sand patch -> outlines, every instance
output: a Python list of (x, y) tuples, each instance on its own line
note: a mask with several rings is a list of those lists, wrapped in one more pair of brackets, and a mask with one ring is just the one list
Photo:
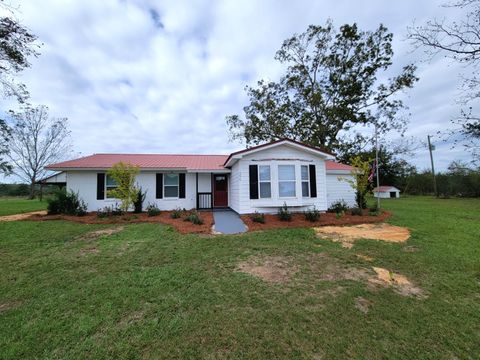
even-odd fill
[(318, 227), (314, 229), (318, 237), (332, 240), (336, 242), (341, 242), (342, 246), (346, 248), (352, 248), (355, 241), (360, 238), (367, 239), (371, 239), (396, 243), (406, 242), (410, 236), (410, 232), (409, 229), (384, 223), (380, 224), (364, 224), (352, 226), (330, 226)]
[(77, 239), (82, 240), (88, 241), (95, 240), (103, 236), (109, 236), (120, 232), (124, 230), (124, 226), (118, 226), (120, 227), (116, 227), (98, 230), (90, 232), (89, 232), (78, 237)]
[(38, 215), (42, 216), (47, 215), (47, 211), (43, 210), (44, 211), (38, 211), (30, 212), (19, 214), (8, 215), (4, 216), (0, 216), (0, 221), (6, 221), (4, 222), (13, 221), (24, 220), (29, 218), (29, 217), (34, 215)]
[(365, 314), (367, 314), (372, 303), (371, 301), (362, 297), (357, 297), (355, 300), (355, 308), (356, 308), (360, 311)]
[(419, 298), (425, 298), (427, 297), (424, 291), (420, 288), (414, 285), (408, 278), (403, 275), (395, 273), (383, 268), (377, 267), (372, 267), (376, 274), (376, 276), (370, 278), (369, 281), (370, 283), (388, 287), (392, 287), (394, 291), (401, 295), (406, 296), (411, 296)]
[(267, 282), (274, 283), (283, 283), (288, 281), (298, 270), (298, 266), (294, 264), (292, 259), (288, 257), (276, 256), (253, 257), (238, 264), (237, 271), (243, 272), (262, 279)]

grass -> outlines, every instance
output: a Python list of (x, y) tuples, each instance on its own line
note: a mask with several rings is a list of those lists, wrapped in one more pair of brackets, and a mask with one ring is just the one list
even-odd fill
[[(417, 197), (383, 201), (384, 207), (394, 212), (391, 223), (412, 228), (412, 236), (406, 245), (360, 240), (349, 251), (336, 243), (316, 238), (311, 229), (284, 229), (233, 236), (212, 236), (180, 235), (170, 227), (153, 224), (133, 224), (116, 234), (89, 241), (78, 239), (84, 234), (103, 226), (75, 224), (61, 221), (0, 223), (0, 346), (2, 359), (55, 358), (65, 359), (88, 358), (303, 358), (322, 357), (332, 359), (357, 358), (372, 359), (387, 358), (417, 359), (477, 358), (480, 338), (480, 244), (479, 240), (480, 200), (440, 200)], [(320, 281), (308, 267), (309, 256), (321, 252), (345, 266), (367, 267), (380, 266), (405, 275), (428, 292), (429, 297), (423, 300), (398, 295), (390, 289), (371, 290), (362, 283), (348, 280)], [(259, 255), (287, 256), (297, 260), (300, 270), (289, 283), (271, 284), (235, 270), (238, 262)], [(353, 306), (358, 295), (373, 303), (368, 314), (363, 314)], [(371, 263), (358, 258), (357, 253), (375, 258)], [(416, 247), (414, 252), (404, 252), (405, 245)]]
[(24, 213), (29, 212), (35, 211), (46, 210), (47, 206), (46, 200), (40, 201), (37, 199), (30, 200), (25, 198), (17, 197), (0, 197), (0, 216)]

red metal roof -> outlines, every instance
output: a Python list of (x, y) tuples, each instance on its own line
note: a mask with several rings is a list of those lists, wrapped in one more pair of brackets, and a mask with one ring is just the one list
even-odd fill
[(191, 170), (219, 170), (224, 169), (223, 164), (228, 156), (226, 155), (187, 155), (165, 154), (94, 154), (89, 156), (50, 165), (47, 168), (52, 170), (61, 169), (77, 168), (82, 169), (98, 169), (109, 168), (116, 163), (121, 162), (128, 163), (138, 166), (143, 169), (154, 169), (175, 168)]
[(343, 170), (350, 171), (354, 168), (352, 166), (344, 164), (329, 160), (327, 160), (325, 161), (326, 165), (326, 170)]
[(398, 189), (393, 186), (388, 186), (389, 185), (385, 186), (381, 186), (377, 188), (376, 186), (373, 191), (376, 192), (388, 192), (393, 189), (393, 190), (397, 190), (398, 192)]

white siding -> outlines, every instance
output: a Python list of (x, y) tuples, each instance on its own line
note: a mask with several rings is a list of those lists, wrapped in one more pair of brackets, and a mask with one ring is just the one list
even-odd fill
[[(239, 163), (237, 161), (232, 167), (232, 171), (229, 178), (229, 207), (238, 213), (240, 212), (240, 191), (241, 175)], [(248, 173), (245, 181), (249, 182), (248, 181)]]
[(328, 206), (337, 201), (343, 200), (351, 207), (355, 207), (355, 192), (351, 185), (346, 181), (341, 179), (341, 178), (353, 180), (353, 175), (327, 174), (326, 177)]
[[(171, 199), (167, 198), (159, 199), (155, 199), (156, 179), (156, 173), (142, 171), (137, 177), (137, 183), (146, 193), (146, 198), (144, 204), (145, 208), (149, 203), (155, 204), (162, 210), (172, 210), (178, 207), (182, 208), (191, 209), (196, 207), (196, 173), (186, 173), (186, 198), (182, 199)], [(97, 180), (97, 171), (69, 171), (67, 174), (67, 189), (79, 194), (79, 197), (85, 201), (89, 211), (95, 211), (106, 206), (115, 206), (119, 201), (114, 199), (96, 200)], [(210, 174), (199, 174), (199, 188), (201, 183), (205, 190), (207, 185), (206, 175), (210, 176)]]
[[(232, 182), (238, 183), (239, 188), (238, 193), (238, 205), (236, 204), (237, 198), (231, 205), (234, 210), (242, 214), (255, 212), (276, 213), (281, 206), (285, 203), (290, 207), (292, 211), (303, 211), (314, 206), (321, 211), (325, 211), (327, 207), (325, 172), (325, 163), (323, 158), (285, 145), (281, 145), (245, 156), (236, 163), (232, 168), (231, 179), (238, 177), (238, 180), (232, 180)], [(271, 165), (271, 183), (272, 197), (269, 199), (250, 199), (249, 192), (249, 165)], [(277, 173), (278, 165), (288, 165), (286, 164), (295, 165), (296, 183), (296, 198), (281, 198), (278, 194), (278, 177)], [(313, 163), (316, 167), (317, 198), (302, 198), (301, 185), (300, 177), (301, 177), (300, 169), (301, 165), (309, 165)]]

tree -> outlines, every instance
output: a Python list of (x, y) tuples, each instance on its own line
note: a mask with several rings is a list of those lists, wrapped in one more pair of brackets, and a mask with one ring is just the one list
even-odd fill
[(480, 79), (479, 75), (480, 53), (480, 0), (459, 0), (443, 5), (450, 8), (464, 11), (462, 20), (447, 22), (443, 20), (434, 19), (421, 26), (410, 27), (408, 36), (415, 47), (424, 49), (430, 59), (439, 54), (443, 54), (449, 57), (454, 61), (467, 66), (469, 76), (464, 76), (460, 87), (461, 93), (458, 102), (463, 106), (467, 106), (466, 110), (462, 109), (458, 118), (451, 121), (461, 127), (453, 133), (460, 133), (467, 142), (463, 144), (472, 151), (474, 157), (480, 158), (480, 117), (474, 114), (473, 107), (467, 105), (479, 99), (480, 95)]
[(11, 132), (8, 126), (5, 121), (0, 119), (0, 172), (7, 175), (12, 171), (12, 167), (5, 158), (5, 157), (9, 152), (8, 144), (9, 138)]
[(70, 131), (68, 130), (66, 118), (54, 119), (49, 117), (48, 112), (48, 107), (41, 105), (36, 107), (26, 106), (19, 112), (10, 111), (11, 123), (11, 136), (9, 142), (9, 154), (7, 155), (13, 165), (13, 172), (22, 179), (30, 183), (30, 198), (34, 198), (34, 187), (37, 180), (45, 176), (47, 171), (44, 167), (49, 164), (57, 162), (67, 156), (71, 149), (71, 145), (69, 141)]
[(25, 85), (15, 82), (14, 76), (31, 65), (28, 60), (31, 56), (37, 57), (39, 53), (35, 50), (40, 46), (36, 43), (37, 37), (16, 21), (12, 9), (1, 0), (0, 8), (6, 11), (10, 16), (0, 17), (0, 83), (3, 89), (4, 96), (9, 97), (14, 96), (21, 104), (29, 97)]
[(365, 209), (367, 206), (366, 196), (370, 190), (370, 184), (369, 177), (371, 170), (371, 163), (373, 159), (363, 160), (360, 156), (356, 156), (352, 158), (351, 163), (353, 169), (351, 173), (354, 179), (340, 177), (340, 179), (349, 183), (351, 187), (355, 190), (356, 194), (356, 198), (355, 198), (357, 206), (361, 209)]
[(138, 200), (139, 190), (135, 185), (135, 181), (136, 177), (139, 173), (139, 167), (128, 163), (119, 162), (113, 165), (111, 169), (108, 171), (108, 175), (115, 180), (117, 187), (111, 190), (109, 195), (121, 200), (121, 207), (122, 211), (127, 212), (132, 205)]
[(244, 108), (245, 120), (236, 115), (227, 116), (226, 120), (232, 139), (241, 139), (246, 141), (247, 145), (253, 145), (283, 137), (289, 137), (311, 145), (324, 147), (330, 150), (342, 151), (354, 145), (366, 145), (371, 139), (358, 131), (377, 122), (380, 134), (393, 129), (402, 132), (405, 126), (405, 119), (396, 115), (405, 106), (395, 95), (404, 89), (412, 87), (418, 79), (414, 74), (416, 67), (410, 64), (404, 67), (400, 74), (380, 84), (378, 77), (392, 65), (392, 35), (382, 24), (373, 32), (359, 30), (356, 24), (341, 26), (338, 32), (333, 27), (332, 22), (328, 21), (325, 26), (310, 25), (304, 33), (298, 34), (284, 41), (280, 49), (276, 54), (275, 59), (287, 65), (285, 73), (278, 82), (261, 80), (257, 83), (257, 87), (245, 87), (251, 103)]

